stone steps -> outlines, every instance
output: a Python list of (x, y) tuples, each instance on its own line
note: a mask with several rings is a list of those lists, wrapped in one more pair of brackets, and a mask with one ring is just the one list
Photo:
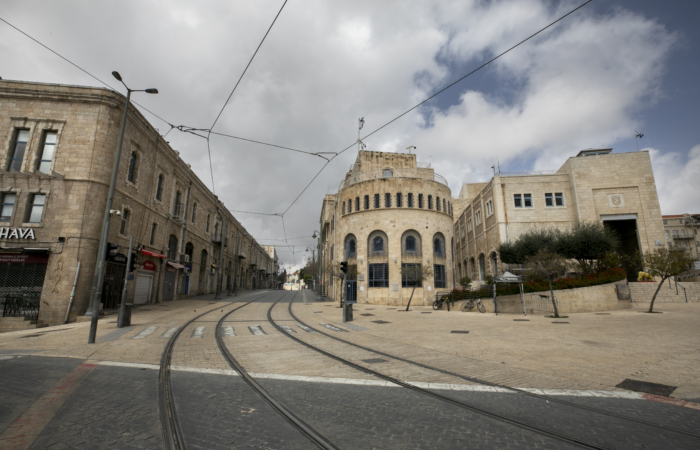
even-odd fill
[(50, 325), (41, 321), (32, 320), (22, 317), (0, 317), (0, 332), (5, 332), (22, 330), (40, 328), (48, 327)]
[[(687, 293), (687, 301), (696, 302), (700, 301), (700, 283), (696, 282), (678, 282), (678, 293), (677, 295), (675, 283), (671, 282), (670, 289), (667, 280), (659, 290), (655, 302), (685, 302)], [(636, 302), (642, 302), (651, 301), (655, 291), (658, 287), (658, 282), (634, 282), (629, 283), (632, 300)], [(680, 288), (685, 287), (685, 292)]]

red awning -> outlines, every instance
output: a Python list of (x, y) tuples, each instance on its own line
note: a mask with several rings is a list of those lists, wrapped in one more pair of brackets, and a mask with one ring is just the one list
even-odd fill
[(187, 268), (183, 265), (170, 261), (168, 261), (167, 264), (177, 269), (184, 269)]
[(166, 256), (162, 254), (152, 251), (144, 249), (141, 249), (141, 252), (145, 255), (146, 255), (159, 258), (166, 258)]

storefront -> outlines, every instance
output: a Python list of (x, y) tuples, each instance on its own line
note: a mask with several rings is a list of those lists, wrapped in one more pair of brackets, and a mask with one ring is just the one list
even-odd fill
[(0, 254), (0, 300), (2, 304), (3, 317), (27, 317), (35, 320), (38, 315), (42, 291), (49, 257), (47, 252), (41, 251), (47, 254)]
[(155, 276), (156, 266), (154, 262), (149, 260), (145, 260), (137, 274), (135, 286), (133, 304), (144, 304), (150, 301)]

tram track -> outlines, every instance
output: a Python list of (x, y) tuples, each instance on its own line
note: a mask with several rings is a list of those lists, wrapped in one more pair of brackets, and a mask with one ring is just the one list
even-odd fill
[[(323, 331), (306, 325), (323, 335), (334, 340), (347, 344), (354, 347), (409, 364), (446, 375), (452, 376), (473, 383), (501, 389), (504, 389), (543, 401), (555, 403), (586, 411), (659, 429), (663, 431), (671, 431), (675, 433), (682, 434), (694, 438), (700, 439), (700, 434), (667, 425), (662, 425), (641, 419), (639, 419), (589, 406), (558, 399), (551, 396), (546, 396), (472, 377), (467, 376), (450, 371), (438, 368), (365, 346), (334, 336)], [(288, 311), (291, 317), (299, 323), (304, 324), (292, 311), (292, 303), (291, 300), (288, 306)]]

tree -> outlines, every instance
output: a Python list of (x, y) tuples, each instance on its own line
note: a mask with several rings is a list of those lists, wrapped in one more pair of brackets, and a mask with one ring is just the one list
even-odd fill
[(557, 234), (556, 245), (556, 252), (569, 259), (574, 259), (578, 262), (580, 271), (584, 273), (590, 273), (596, 269), (596, 262), (605, 257), (606, 253), (610, 252), (619, 247), (619, 239), (611, 230), (607, 230), (601, 222), (584, 222), (577, 222), (570, 230), (563, 232)]
[(526, 264), (529, 269), (531, 274), (542, 277), (548, 280), (549, 284), (551, 298), (554, 310), (554, 317), (559, 318), (558, 308), (554, 297), (552, 285), (552, 280), (556, 279), (565, 274), (568, 269), (568, 264), (566, 259), (556, 253), (543, 248), (534, 255), (527, 258)]
[(287, 277), (287, 273), (286, 269), (283, 269), (282, 271), (278, 273), (277, 280), (279, 282), (283, 284), (286, 283)]
[(406, 310), (409, 311), (412, 298), (416, 287), (421, 287), (423, 282), (433, 276), (433, 271), (431, 267), (420, 264), (407, 264), (402, 266), (401, 270), (402, 280), (406, 280), (407, 284), (413, 286), (413, 287)]
[(642, 254), (638, 251), (633, 259), (641, 266), (646, 268), (646, 271), (653, 276), (662, 278), (651, 300), (648, 312), (652, 313), (655, 300), (660, 289), (666, 279), (676, 276), (689, 269), (694, 260), (689, 255), (686, 251), (679, 249), (669, 249), (662, 247)]
[(528, 258), (534, 256), (539, 250), (544, 249), (554, 252), (556, 251), (558, 239), (560, 232), (555, 229), (546, 229), (538, 228), (526, 232), (520, 235), (516, 241), (511, 243), (503, 243), (499, 245), (498, 250), (499, 256), (504, 263), (511, 264), (524, 264)]
[(466, 276), (458, 280), (458, 282), (461, 286), (466, 288), (467, 287), (471, 284), (473, 280), (470, 277)]

